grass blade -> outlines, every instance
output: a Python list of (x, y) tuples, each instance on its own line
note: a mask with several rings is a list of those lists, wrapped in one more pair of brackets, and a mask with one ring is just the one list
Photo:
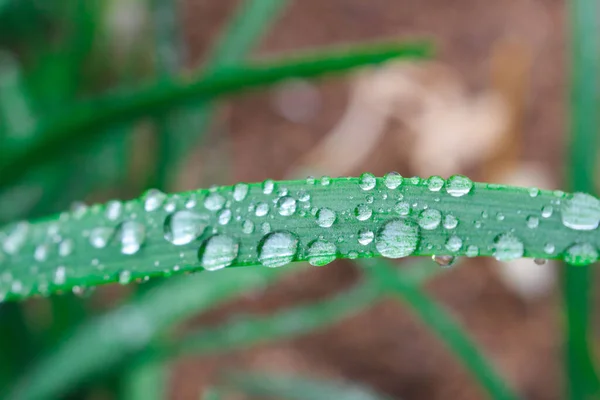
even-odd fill
[(487, 392), (491, 399), (498, 400), (513, 400), (518, 398), (488, 362), (474, 343), (454, 320), (424, 292), (416, 286), (406, 282), (398, 272), (391, 265), (381, 261), (370, 261), (359, 262), (369, 277), (379, 284), (381, 288), (403, 300), (418, 316), (448, 347), (462, 362)]
[[(573, 189), (577, 191), (594, 192), (595, 182), (594, 175), (597, 168), (596, 152), (598, 141), (598, 113), (600, 85), (600, 8), (596, 0), (572, 0), (570, 4), (572, 63), (571, 101), (571, 165), (570, 172)], [(565, 268), (563, 286), (566, 316), (566, 368), (569, 398), (573, 400), (586, 399), (591, 395), (600, 396), (600, 382), (592, 360), (592, 350), (589, 342), (590, 318), (590, 293), (593, 280), (590, 265), (580, 268)]]
[(207, 309), (220, 302), (246, 291), (262, 287), (277, 277), (279, 271), (263, 269), (247, 269), (243, 271), (223, 271), (205, 276), (199, 275), (173, 279), (145, 293), (138, 298), (100, 317), (91, 320), (80, 327), (64, 342), (39, 362), (36, 367), (20, 379), (10, 393), (1, 398), (24, 400), (46, 398), (59, 398), (82, 381), (94, 374), (106, 372), (133, 356), (140, 351), (159, 334), (174, 324), (192, 315)]
[(455, 176), (445, 181), (438, 177), (422, 180), (418, 178), (405, 179), (398, 187), (390, 185), (402, 178), (393, 174), (377, 179), (369, 173), (360, 178), (324, 178), (320, 181), (283, 181), (215, 188), (171, 195), (150, 191), (144, 197), (122, 203), (116, 202), (84, 208), (31, 223), (17, 223), (0, 230), (0, 244), (6, 254), (0, 268), (9, 279), (0, 280), (1, 297), (16, 299), (80, 287), (89, 287), (117, 281), (122, 283), (154, 276), (164, 276), (202, 269), (214, 270), (229, 266), (280, 266), (293, 261), (307, 261), (321, 265), (334, 259), (379, 256), (397, 258), (412, 255), (441, 255), (494, 256), (502, 261), (522, 257), (563, 259), (582, 266), (598, 259), (599, 237), (595, 231), (569, 228), (568, 222), (600, 222), (600, 200), (584, 194), (568, 195), (563, 193), (472, 182), (465, 177)]
[(330, 50), (304, 55), (283, 58), (277, 61), (263, 61), (244, 66), (230, 67), (220, 69), (196, 80), (182, 79), (158, 84), (128, 92), (114, 93), (75, 105), (66, 112), (57, 115), (40, 124), (36, 137), (43, 138), (25, 151), (17, 152), (0, 160), (0, 189), (19, 179), (31, 168), (57, 158), (66, 151), (72, 150), (103, 133), (103, 129), (137, 118), (160, 113), (192, 101), (208, 100), (221, 95), (270, 84), (293, 77), (314, 77), (344, 71), (361, 66), (380, 63), (397, 57), (420, 58), (427, 56), (430, 52), (430, 48), (422, 43), (404, 44), (383, 44)]

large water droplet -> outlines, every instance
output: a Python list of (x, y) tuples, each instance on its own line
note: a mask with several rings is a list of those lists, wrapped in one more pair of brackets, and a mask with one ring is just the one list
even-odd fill
[(376, 183), (376, 179), (374, 175), (370, 173), (364, 173), (360, 176), (359, 185), (361, 189), (366, 191), (371, 190), (375, 187)]
[(446, 189), (447, 193), (454, 197), (460, 197), (469, 193), (473, 186), (473, 182), (468, 178), (464, 176), (460, 175), (452, 175), (448, 180), (446, 185)]
[(588, 265), (597, 261), (599, 257), (598, 251), (594, 246), (589, 243), (577, 243), (568, 248), (565, 252), (565, 261), (571, 265), (580, 266)]
[(563, 200), (561, 211), (563, 224), (567, 227), (576, 230), (592, 230), (597, 228), (600, 222), (600, 201), (596, 198), (588, 194), (582, 193), (574, 193), (571, 197), (564, 201)]
[(144, 200), (144, 209), (148, 212), (154, 211), (160, 207), (164, 202), (167, 197), (166, 194), (157, 189), (150, 189), (145, 193)]
[(164, 223), (163, 229), (165, 239), (175, 245), (184, 245), (191, 242), (200, 236), (208, 225), (208, 222), (206, 217), (189, 210), (181, 210), (167, 216)]
[(403, 182), (403, 178), (399, 173), (395, 172), (390, 172), (384, 176), (384, 185), (389, 189), (393, 190), (400, 186)]
[(296, 200), (293, 198), (289, 196), (284, 196), (279, 199), (277, 203), (277, 206), (279, 214), (283, 216), (290, 216), (294, 214), (296, 210)]
[(369, 219), (372, 215), (372, 211), (370, 207), (366, 204), (360, 204), (355, 208), (354, 213), (356, 217), (359, 221), (364, 221)]
[(307, 253), (308, 261), (311, 265), (316, 266), (322, 266), (328, 264), (336, 259), (336, 255), (337, 249), (333, 243), (325, 241), (320, 240), (316, 240), (309, 245)]
[(433, 192), (437, 192), (441, 190), (445, 182), (440, 176), (431, 176), (427, 181), (427, 185), (429, 190)]
[(202, 267), (207, 270), (212, 271), (224, 268), (232, 264), (238, 255), (239, 245), (235, 240), (228, 236), (224, 235), (214, 235), (207, 240), (199, 250), (198, 256)]
[(127, 221), (122, 223), (119, 227), (119, 239), (121, 246), (121, 253), (128, 255), (132, 255), (138, 252), (145, 240), (145, 230), (144, 225), (138, 222), (134, 221)]
[(263, 217), (267, 215), (269, 211), (269, 205), (266, 203), (262, 202), (256, 205), (255, 214), (257, 217)]
[(328, 208), (322, 208), (317, 211), (316, 218), (317, 223), (320, 227), (327, 228), (331, 227), (334, 223), (336, 219), (336, 213), (332, 210)]
[(298, 244), (299, 242), (296, 236), (289, 232), (285, 231), (277, 231), (269, 234), (264, 237), (259, 244), (258, 249), (258, 258), (262, 265), (268, 267), (278, 267), (283, 266), (293, 261), (298, 251)]
[(450, 230), (456, 228), (458, 224), (458, 220), (455, 216), (451, 214), (447, 214), (444, 218), (443, 223), (444, 228)]
[(114, 229), (110, 227), (98, 227), (91, 230), (89, 238), (89, 241), (92, 246), (96, 248), (105, 248), (114, 233)]
[(248, 185), (244, 183), (239, 183), (234, 186), (233, 193), (233, 199), (238, 202), (239, 202), (243, 201), (246, 197), (248, 193), (249, 189)]
[(497, 260), (502, 261), (508, 261), (520, 258), (524, 255), (524, 246), (522, 241), (511, 233), (505, 233), (497, 236), (494, 241), (494, 256)]
[(211, 211), (218, 211), (223, 208), (224, 205), (226, 201), (226, 199), (221, 195), (219, 193), (213, 192), (208, 195), (205, 200), (204, 203), (205, 208)]
[(378, 232), (375, 239), (376, 247), (380, 254), (389, 258), (399, 258), (409, 256), (416, 250), (419, 240), (419, 227), (411, 222), (398, 219), (388, 221)]
[(374, 237), (374, 232), (366, 228), (362, 228), (358, 233), (358, 242), (362, 245), (367, 245), (369, 244), (373, 241)]
[(2, 243), (2, 247), (4, 251), (8, 254), (12, 255), (18, 252), (22, 247), (25, 244), (30, 227), (29, 223), (25, 222), (19, 222), (9, 231), (7, 236)]
[(440, 225), (442, 216), (439, 210), (433, 209), (425, 209), (420, 213), (418, 222), (420, 227), (427, 230), (434, 230)]
[(105, 214), (108, 219), (112, 221), (116, 220), (120, 217), (122, 212), (123, 206), (121, 202), (116, 200), (111, 200), (113, 201), (109, 201), (106, 205), (106, 209)]
[(463, 243), (461, 238), (455, 235), (452, 235), (447, 241), (445, 245), (446, 249), (447, 249), (452, 252), (456, 252), (460, 251), (461, 248)]

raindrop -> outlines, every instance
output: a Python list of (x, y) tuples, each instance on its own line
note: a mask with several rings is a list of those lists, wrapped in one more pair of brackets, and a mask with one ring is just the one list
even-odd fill
[(431, 176), (427, 181), (427, 185), (429, 190), (433, 192), (437, 192), (441, 190), (445, 182), (440, 176)]
[(553, 207), (548, 205), (543, 207), (541, 212), (541, 216), (544, 218), (548, 218), (552, 216), (553, 212)]
[(405, 216), (410, 214), (410, 210), (411, 208), (409, 202), (399, 201), (395, 204), (394, 209), (394, 211), (398, 214), (402, 216)]
[(473, 186), (473, 182), (468, 178), (464, 176), (460, 175), (452, 175), (448, 180), (446, 185), (446, 189), (447, 193), (454, 197), (460, 197), (470, 192)]
[(500, 212), (496, 214), (496, 220), (499, 221), (503, 221), (505, 218), (505, 216), (501, 213)]
[(249, 189), (248, 185), (244, 183), (239, 183), (234, 186), (233, 191), (233, 199), (238, 202), (239, 202), (243, 201), (246, 197), (248, 193)]
[(365, 199), (368, 204), (372, 204), (374, 201), (374, 197), (371, 195), (367, 195), (366, 194)]
[(334, 223), (336, 219), (336, 213), (332, 210), (328, 208), (322, 208), (320, 209), (319, 209), (316, 215), (316, 220), (318, 225), (323, 228), (327, 228), (331, 227)]
[(461, 248), (463, 243), (461, 238), (457, 237), (459, 236), (453, 235), (447, 241), (445, 245), (446, 249), (447, 249), (452, 252), (458, 252)]
[(418, 222), (420, 227), (427, 230), (433, 230), (437, 228), (440, 224), (441, 220), (441, 214), (439, 210), (433, 209), (425, 209), (420, 213)]
[(119, 275), (118, 280), (119, 284), (124, 285), (129, 284), (132, 280), (132, 275), (130, 271), (128, 270), (124, 270), (119, 273)]
[(116, 220), (120, 217), (122, 212), (123, 206), (121, 202), (116, 200), (112, 200), (107, 203), (106, 208), (105, 214), (108, 219), (112, 221)]
[(310, 200), (310, 194), (304, 190), (300, 190), (298, 193), (298, 200), (301, 202), (306, 202)]
[(543, 265), (547, 263), (547, 259), (541, 258), (534, 258), (533, 260), (536, 265)]
[(207, 270), (212, 271), (224, 268), (232, 264), (238, 255), (239, 245), (235, 240), (228, 236), (224, 235), (214, 235), (207, 240), (199, 250), (198, 255), (199, 260), (202, 267)]
[(325, 176), (321, 177), (321, 185), (323, 186), (327, 186), (331, 184), (331, 178), (328, 176)]
[(434, 255), (433, 254), (432, 259), (437, 264), (442, 267), (448, 267), (452, 266), (455, 262), (455, 256), (447, 255)]
[(392, 258), (399, 258), (409, 256), (416, 250), (419, 240), (419, 227), (411, 222), (398, 219), (388, 221), (378, 232), (375, 239), (376, 247), (380, 254), (385, 257)]
[(19, 251), (22, 247), (26, 241), (30, 226), (28, 222), (18, 222), (12, 229), (4, 240), (2, 244), (2, 249), (8, 254), (13, 255)]
[(271, 232), (271, 225), (267, 222), (263, 222), (261, 225), (261, 232), (264, 234), (269, 234), (267, 233)]
[(250, 220), (245, 220), (242, 224), (242, 229), (243, 233), (248, 234), (250, 234), (254, 232), (255, 227), (254, 223)]
[(316, 181), (314, 176), (308, 176), (306, 179), (306, 183), (309, 185), (314, 185)]
[(589, 243), (577, 243), (568, 248), (565, 253), (565, 262), (577, 266), (582, 266), (591, 264), (598, 260), (599, 255), (597, 250), (594, 246)]
[(293, 261), (298, 251), (298, 238), (290, 232), (284, 231), (277, 231), (264, 236), (258, 246), (258, 258), (262, 265), (268, 267), (278, 267), (283, 266)]
[(367, 245), (369, 244), (373, 241), (374, 237), (374, 232), (366, 228), (362, 228), (358, 233), (358, 242), (362, 245)]
[(540, 190), (538, 188), (532, 187), (528, 189), (529, 195), (532, 197), (537, 197), (539, 194)]
[(592, 230), (597, 228), (600, 222), (600, 201), (596, 198), (588, 194), (582, 193), (574, 193), (570, 198), (563, 202), (561, 210), (562, 220), (563, 224), (567, 227), (576, 230)]
[(314, 266), (322, 266), (328, 264), (336, 259), (336, 255), (337, 249), (334, 243), (320, 240), (316, 240), (309, 245), (307, 253), (308, 262)]
[(121, 224), (119, 228), (119, 240), (121, 244), (121, 253), (128, 255), (132, 255), (138, 252), (145, 240), (145, 230), (144, 226), (140, 223), (135, 221), (126, 221)]
[(256, 207), (255, 211), (255, 215), (258, 217), (263, 217), (267, 215), (269, 211), (269, 206), (267, 203), (261, 202)]
[(527, 217), (527, 226), (532, 229), (537, 228), (539, 225), (539, 218), (531, 215)]
[(290, 216), (294, 214), (296, 210), (296, 200), (293, 198), (289, 196), (284, 196), (279, 199), (277, 203), (277, 206), (279, 214), (283, 216)]
[(184, 245), (191, 242), (200, 236), (208, 225), (207, 218), (195, 212), (187, 210), (182, 210), (171, 214), (166, 217), (163, 228), (164, 238), (171, 243), (175, 245)]
[(92, 246), (100, 249), (105, 247), (108, 243), (114, 232), (114, 229), (110, 227), (96, 227), (90, 232), (89, 241)]
[(210, 194), (209, 194), (204, 201), (204, 204), (205, 208), (211, 211), (218, 211), (223, 208), (223, 207), (225, 203), (225, 198), (218, 193), (214, 192)]
[(384, 176), (384, 184), (388, 189), (393, 190), (397, 188), (402, 184), (403, 180), (403, 178), (399, 173), (395, 172), (390, 172)]
[(520, 258), (524, 255), (524, 246), (522, 241), (511, 233), (505, 233), (497, 236), (494, 241), (494, 256), (497, 260), (502, 261), (508, 261)]
[(226, 225), (230, 222), (232, 217), (232, 213), (230, 209), (225, 209), (221, 211), (220, 211), (217, 218), (219, 224), (222, 225)]
[(144, 200), (144, 207), (145, 211), (150, 212), (155, 210), (162, 206), (167, 197), (166, 194), (157, 189), (150, 189), (145, 193)]
[(470, 245), (467, 247), (466, 254), (469, 257), (477, 257), (479, 254), (479, 248), (475, 245)]
[(64, 266), (60, 266), (55, 270), (53, 280), (54, 284), (59, 285), (63, 285), (66, 281), (66, 269)]
[(42, 262), (46, 260), (49, 252), (49, 245), (47, 244), (40, 244), (35, 248), (34, 255), (34, 259), (37, 261)]
[(548, 254), (553, 254), (555, 252), (555, 248), (554, 244), (550, 243), (546, 243), (544, 247), (544, 252)]
[(88, 206), (83, 202), (79, 201), (76, 201), (71, 204), (70, 209), (70, 210), (72, 214), (75, 219), (80, 219), (86, 214), (88, 210)]
[(74, 243), (72, 239), (65, 239), (59, 244), (58, 251), (59, 255), (64, 257), (69, 255), (73, 252), (74, 248)]
[(275, 188), (275, 184), (273, 180), (267, 179), (269, 180), (265, 180), (262, 185), (263, 191), (264, 194), (267, 195), (272, 194)]
[(444, 218), (443, 223), (444, 228), (450, 230), (456, 228), (458, 224), (458, 220), (455, 216), (451, 214), (447, 214)]
[(364, 173), (360, 176), (359, 185), (361, 189), (366, 191), (371, 190), (376, 186), (376, 179), (374, 175), (370, 173)]
[(366, 204), (360, 204), (355, 208), (354, 213), (356, 217), (359, 221), (364, 221), (369, 219), (372, 215), (372, 211), (370, 207)]

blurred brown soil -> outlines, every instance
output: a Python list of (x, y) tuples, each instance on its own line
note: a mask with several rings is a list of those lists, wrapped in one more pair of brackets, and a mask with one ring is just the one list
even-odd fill
[[(532, 80), (523, 123), (523, 159), (544, 163), (556, 177), (561, 174), (563, 133), (565, 129), (565, 74), (564, 3), (558, 0), (507, 0), (494, 2), (477, 0), (295, 0), (269, 34), (257, 54), (269, 54), (318, 46), (396, 37), (429, 36), (437, 42), (439, 59), (459, 72), (471, 90), (481, 90), (489, 76), (488, 57), (495, 41), (504, 36), (513, 35), (529, 40), (534, 51)], [(472, 378), (434, 336), (401, 303), (386, 300), (333, 327), (290, 341), (279, 342), (217, 357), (190, 358), (177, 363), (173, 373), (170, 399), (196, 399), (203, 387), (216, 381), (219, 371), (229, 368), (249, 368), (259, 370), (340, 377), (370, 385), (395, 399), (486, 399)], [(476, 259), (437, 278), (427, 286), (429, 291), (460, 321), (511, 384), (527, 399), (558, 399), (562, 397), (560, 299), (557, 293), (529, 302), (520, 299), (502, 285), (486, 260)], [(347, 80), (339, 78), (318, 82), (322, 104), (315, 119), (303, 124), (288, 121), (275, 111), (269, 91), (249, 93), (228, 102), (218, 133), (229, 138), (236, 162), (227, 168), (231, 171), (230, 181), (259, 181), (268, 178), (282, 178), (292, 164), (313, 147), (336, 123), (345, 109), (348, 91)], [(236, 311), (264, 312), (325, 297), (352, 284), (358, 275), (349, 263), (337, 262), (325, 268), (314, 268), (289, 277), (263, 293), (245, 297), (194, 321), (193, 325), (215, 322)], [(199, 63), (219, 29), (238, 2), (229, 0), (188, 0), (183, 10), (191, 64)], [(392, 138), (387, 137), (363, 168), (379, 176), (393, 169), (410, 176), (407, 164), (397, 157), (397, 146), (386, 146)], [(471, 176), (476, 179), (478, 171), (472, 171)]]

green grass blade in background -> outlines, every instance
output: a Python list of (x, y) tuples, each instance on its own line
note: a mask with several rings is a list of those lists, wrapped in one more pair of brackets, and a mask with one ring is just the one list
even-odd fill
[(466, 177), (454, 176), (445, 181), (438, 177), (405, 179), (393, 174), (378, 179), (366, 173), (360, 178), (330, 178), (245, 184), (233, 187), (220, 187), (172, 195), (150, 191), (140, 199), (97, 205), (50, 217), (30, 224), (25, 222), (9, 225), (0, 230), (0, 244), (5, 253), (0, 267), (9, 279), (0, 280), (0, 294), (9, 299), (22, 299), (38, 293), (44, 294), (114, 282), (126, 283), (136, 279), (176, 274), (203, 269), (214, 270), (229, 266), (281, 266), (292, 261), (308, 261), (321, 266), (334, 259), (381, 256), (397, 258), (413, 255), (443, 255), (494, 256), (502, 261), (523, 257), (562, 259), (581, 265), (596, 261), (600, 240), (595, 230), (579, 230), (568, 227), (567, 223), (600, 223), (600, 200), (584, 194), (569, 195), (565, 193), (470, 182)]
[(339, 380), (329, 380), (312, 378), (288, 376), (275, 373), (266, 374), (238, 372), (227, 374), (225, 380), (227, 387), (235, 389), (253, 398), (270, 399), (303, 400), (330, 400), (334, 399), (345, 400), (379, 400), (390, 399), (389, 397), (378, 394), (368, 387)]
[(192, 80), (182, 78), (169, 82), (164, 82), (135, 90), (108, 94), (92, 100), (81, 102), (62, 113), (41, 123), (38, 128), (41, 140), (24, 152), (16, 152), (0, 161), (0, 188), (3, 188), (21, 178), (31, 168), (54, 160), (66, 151), (72, 151), (97, 136), (103, 134), (104, 129), (138, 118), (167, 111), (176, 107), (185, 105), (192, 101), (209, 100), (217, 96), (234, 93), (247, 89), (263, 86), (294, 77), (314, 77), (346, 71), (361, 66), (375, 64), (396, 58), (424, 58), (431, 52), (430, 47), (422, 43), (403, 44), (391, 43), (369, 45), (332, 49), (281, 58), (279, 60), (255, 62), (245, 66), (229, 67), (210, 73), (205, 77)]
[[(598, 114), (600, 86), (600, 9), (597, 0), (571, 0), (570, 5), (571, 54), (572, 58), (571, 73), (571, 122), (570, 177), (573, 190), (593, 193), (595, 189), (595, 172), (597, 168), (597, 155), (599, 127)], [(593, 353), (590, 342), (590, 294), (592, 287), (592, 267), (571, 268), (566, 266), (563, 284), (567, 324), (566, 353), (566, 371), (569, 398), (573, 400), (588, 399), (590, 395), (600, 396), (600, 381), (592, 361)]]
[(264, 287), (283, 271), (270, 269), (246, 269), (234, 271), (223, 271), (213, 274), (204, 274), (175, 278), (143, 294), (138, 298), (100, 317), (88, 321), (69, 336), (67, 340), (54, 349), (31, 370), (19, 380), (11, 392), (1, 398), (15, 400), (34, 400), (44, 398), (60, 398), (84, 380), (95, 374), (107, 373), (112, 368), (134, 356), (166, 329), (178, 322), (243, 292)]
[(368, 276), (385, 290), (402, 300), (447, 346), (460, 360), (487, 393), (492, 400), (514, 400), (519, 398), (498, 374), (493, 367), (455, 320), (418, 287), (404, 280), (401, 274), (390, 264), (381, 260), (365, 260), (359, 263)]
[(120, 391), (120, 398), (127, 400), (162, 400), (167, 398), (168, 379), (170, 370), (165, 364), (150, 362), (142, 365), (135, 365), (134, 368), (127, 368), (123, 376), (119, 376), (123, 382)]

